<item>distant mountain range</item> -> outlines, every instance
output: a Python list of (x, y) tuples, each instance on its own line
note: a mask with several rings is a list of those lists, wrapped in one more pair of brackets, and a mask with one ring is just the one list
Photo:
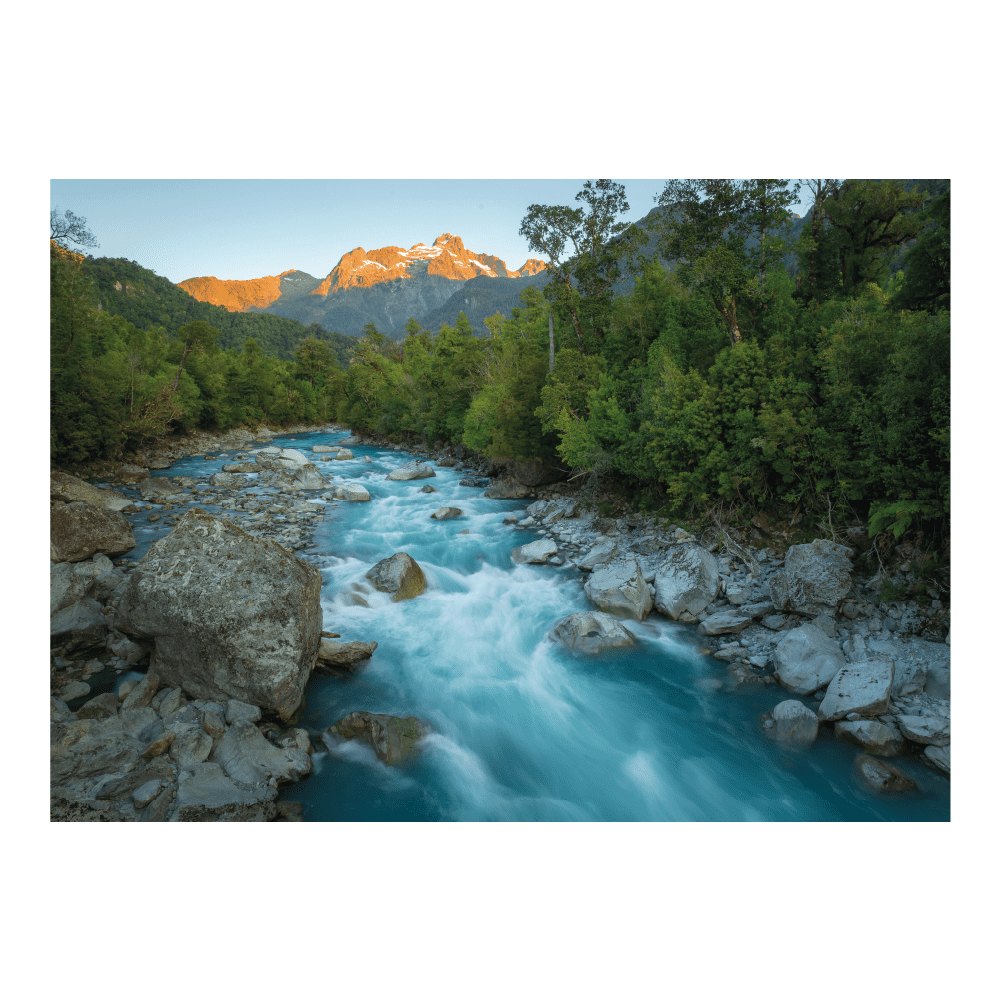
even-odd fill
[(327, 330), (359, 337), (368, 322), (391, 337), (402, 337), (405, 325), (411, 317), (435, 331), (444, 323), (454, 323), (460, 311), (465, 312), (474, 329), (485, 331), (483, 319), (499, 311), (507, 315), (518, 304), (521, 291), (529, 284), (545, 285), (548, 281), (543, 260), (531, 259), (514, 272), (497, 256), (469, 251), (459, 236), (444, 232), (429, 246), (419, 242), (408, 250), (394, 246), (367, 251), (360, 247), (345, 254), (323, 280), (294, 269), (273, 276), (244, 280), (220, 280), (214, 277), (191, 278), (177, 284), (197, 300), (221, 306), (232, 312), (263, 312), (297, 320), (306, 325), (317, 323)]

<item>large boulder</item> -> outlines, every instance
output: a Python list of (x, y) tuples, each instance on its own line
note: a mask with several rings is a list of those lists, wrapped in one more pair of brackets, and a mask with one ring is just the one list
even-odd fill
[(105, 510), (119, 511), (131, 505), (132, 501), (127, 497), (116, 491), (109, 489), (100, 489), (72, 475), (53, 469), (50, 473), (50, 498), (67, 502), (82, 501), (94, 507)]
[(272, 820), (277, 812), (273, 802), (278, 790), (270, 785), (249, 790), (242, 788), (226, 775), (221, 765), (216, 762), (202, 762), (184, 766), (178, 777), (177, 806), (173, 819), (179, 821), (221, 820), (239, 822)]
[(812, 743), (817, 737), (819, 725), (818, 717), (814, 712), (797, 700), (786, 700), (776, 706), (771, 714), (775, 724), (775, 736), (784, 742), (803, 745)]
[(483, 496), (492, 499), (521, 499), (531, 494), (531, 489), (511, 477), (492, 480), (486, 489)]
[(691, 616), (696, 616), (714, 600), (718, 592), (719, 582), (718, 566), (715, 557), (703, 547), (696, 544), (687, 544), (670, 548), (656, 573), (655, 582), (656, 595), (655, 604), (657, 611), (676, 621), (686, 612)]
[(376, 563), (366, 574), (366, 578), (371, 580), (376, 589), (391, 594), (394, 602), (414, 598), (426, 590), (426, 578), (419, 565), (404, 551)]
[(319, 601), (321, 578), (319, 571), (275, 543), (249, 535), (233, 524), (196, 508), (187, 512), (169, 535), (155, 543), (131, 576), (116, 613), (115, 625), (119, 630), (156, 644), (151, 663), (162, 681), (197, 697), (224, 701), (235, 699), (254, 704), (288, 721), (298, 707), (319, 645), (322, 617)]
[(798, 695), (808, 695), (829, 684), (845, 662), (844, 655), (836, 642), (810, 622), (789, 631), (777, 645), (773, 656), (776, 679), (788, 690)]
[(371, 496), (366, 488), (360, 484), (349, 483), (342, 486), (337, 487), (334, 492), (336, 498), (353, 502), (363, 502), (371, 500)]
[(356, 711), (349, 714), (328, 729), (330, 733), (345, 739), (360, 739), (369, 743), (383, 762), (390, 765), (397, 764), (415, 755), (417, 742), (427, 734), (427, 728), (415, 717), (400, 718), (390, 715)]
[(354, 454), (350, 449), (344, 448), (339, 448), (334, 458), (338, 461), (342, 461), (351, 460), (355, 458)]
[(358, 673), (362, 661), (370, 658), (378, 645), (376, 642), (368, 642), (354, 641), (345, 643), (325, 638), (321, 640), (315, 667), (322, 672), (328, 672), (338, 674), (346, 671), (350, 673)]
[(559, 621), (552, 630), (556, 639), (568, 647), (589, 653), (597, 653), (606, 648), (629, 647), (635, 645), (635, 637), (613, 616), (603, 612), (582, 612), (569, 615)]
[(817, 539), (808, 544), (793, 546), (787, 551), (784, 568), (772, 576), (769, 584), (772, 601), (778, 610), (813, 615), (829, 612), (848, 594), (851, 586), (851, 565), (852, 549), (823, 539)]
[(830, 683), (818, 712), (820, 720), (840, 720), (853, 713), (869, 717), (880, 716), (887, 712), (894, 676), (894, 662), (890, 660), (871, 660), (858, 663), (850, 663), (842, 666)]
[(511, 557), (514, 563), (545, 563), (549, 558), (558, 552), (558, 546), (551, 540), (543, 538), (515, 548), (511, 552)]
[(635, 557), (630, 556), (596, 568), (590, 575), (584, 585), (585, 594), (594, 605), (603, 611), (641, 621), (653, 607), (653, 599), (640, 566)]
[(281, 465), (275, 464), (267, 466), (261, 473), (259, 478), (264, 482), (291, 492), (302, 490), (317, 490), (326, 488), (330, 485), (330, 481), (320, 473), (314, 463), (310, 462)]
[(99, 508), (82, 501), (75, 501), (50, 509), (50, 560), (54, 562), (76, 562), (87, 559), (99, 552), (111, 556), (119, 556), (133, 549), (136, 544), (130, 524), (119, 511)]
[(419, 460), (413, 460), (391, 471), (386, 477), (387, 480), (396, 481), (406, 481), (427, 478), (436, 476), (434, 469), (429, 465)]
[(461, 516), (462, 510), (455, 507), (446, 506), (438, 508), (430, 517), (433, 519), (441, 521), (450, 519)]

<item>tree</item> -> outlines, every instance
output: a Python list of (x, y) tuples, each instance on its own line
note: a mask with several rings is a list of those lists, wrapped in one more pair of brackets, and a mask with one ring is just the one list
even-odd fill
[(748, 202), (747, 212), (750, 228), (758, 243), (758, 257), (759, 285), (763, 285), (767, 271), (781, 260), (788, 251), (788, 235), (792, 222), (790, 207), (798, 199), (800, 184), (796, 183), (790, 190), (788, 179), (751, 179), (747, 190)]
[(182, 327), (178, 332), (178, 341), (183, 345), (178, 370), (172, 386), (172, 392), (176, 392), (180, 381), (186, 358), (191, 351), (203, 351), (214, 346), (219, 334), (218, 330), (204, 321), (196, 320)]
[(330, 345), (314, 338), (306, 338), (295, 351), (296, 370), (295, 375), (307, 379), (311, 386), (315, 387), (317, 377), (323, 377), (334, 365), (333, 354)]
[[(582, 314), (591, 316), (592, 336), (597, 337), (595, 317), (606, 312), (612, 297), (612, 287), (619, 277), (618, 261), (622, 251), (610, 242), (634, 227), (614, 220), (629, 209), (624, 186), (607, 179), (588, 181), (574, 199), (587, 206), (587, 211), (582, 207), (530, 205), (518, 233), (527, 238), (530, 250), (545, 255), (550, 282), (546, 289), (547, 298), (563, 306), (571, 316), (581, 352), (586, 351)], [(566, 257), (568, 243), (573, 252)]]
[(661, 223), (661, 249), (664, 256), (677, 261), (676, 273), (684, 286), (703, 289), (728, 328), (732, 347), (741, 341), (736, 304), (737, 295), (745, 289), (748, 282), (746, 240), (754, 224), (750, 211), (752, 183), (728, 179), (674, 179), (667, 182), (657, 202), (664, 211)]
[(86, 227), (87, 218), (75, 215), (70, 209), (60, 214), (58, 206), (50, 211), (50, 239), (65, 249), (67, 241), (71, 241), (83, 247), (93, 248), (100, 247), (94, 236)]
[(821, 236), (826, 218), (826, 201), (836, 191), (837, 179), (805, 179), (803, 181), (814, 196), (814, 202), (811, 213), (811, 225), (810, 236), (803, 243), (807, 261), (808, 278), (807, 301), (814, 299), (816, 294), (817, 278), (819, 271), (819, 257)]
[(923, 214), (927, 227), (914, 246), (907, 253), (904, 258), (905, 274), (903, 281), (892, 300), (892, 306), (897, 309), (937, 311), (950, 309), (950, 191), (948, 190), (930, 203)]
[(920, 208), (926, 195), (921, 191), (905, 192), (902, 182), (895, 180), (848, 179), (841, 183), (827, 203), (828, 216), (838, 239), (843, 291), (850, 296), (860, 284), (879, 281), (885, 269), (881, 257), (883, 253), (917, 237), (924, 227), (924, 220), (911, 210)]

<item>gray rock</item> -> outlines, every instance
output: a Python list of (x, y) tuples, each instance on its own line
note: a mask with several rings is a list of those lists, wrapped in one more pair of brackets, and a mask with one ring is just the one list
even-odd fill
[(139, 484), (139, 492), (143, 500), (157, 502), (168, 501), (172, 502), (178, 500), (185, 495), (186, 491), (181, 484), (173, 483), (166, 477), (157, 477), (144, 480)]
[(436, 520), (447, 520), (458, 517), (462, 514), (462, 510), (455, 507), (441, 507), (429, 517)]
[(126, 713), (136, 709), (148, 708), (159, 686), (160, 680), (155, 671), (149, 670), (121, 703), (121, 712)]
[(254, 723), (258, 721), (263, 717), (259, 707), (238, 700), (232, 699), (227, 701), (226, 705), (225, 720), (227, 724), (232, 724), (240, 722), (247, 722)]
[(259, 473), (262, 468), (255, 462), (239, 462), (226, 464), (222, 466), (223, 473), (230, 473), (234, 474), (239, 473), (243, 474), (250, 473)]
[(101, 606), (93, 599), (84, 599), (58, 611), (50, 619), (50, 646), (64, 646), (68, 654), (104, 644), (107, 633), (107, 626)]
[(776, 667), (775, 678), (787, 689), (797, 695), (808, 695), (829, 684), (845, 663), (845, 659), (837, 643), (812, 624), (808, 623), (789, 631), (777, 645), (773, 656)]
[(371, 580), (377, 590), (391, 594), (394, 602), (413, 598), (423, 593), (426, 588), (426, 578), (419, 565), (404, 551), (378, 562), (366, 574), (366, 578)]
[(636, 557), (629, 556), (595, 568), (584, 584), (584, 593), (596, 607), (603, 611), (641, 621), (653, 607), (653, 599)]
[(520, 564), (527, 563), (544, 563), (552, 556), (558, 552), (558, 546), (550, 539), (539, 539), (533, 542), (512, 549), (511, 556), (512, 561)]
[(378, 646), (377, 642), (362, 642), (356, 641), (344, 643), (329, 639), (321, 639), (320, 648), (317, 656), (316, 669), (324, 671), (359, 673), (361, 662), (369, 658)]
[(287, 720), (297, 709), (319, 645), (322, 616), (319, 601), (321, 579), (319, 571), (272, 542), (250, 536), (231, 523), (196, 508), (186, 513), (170, 535), (156, 542), (132, 574), (116, 613), (115, 626), (131, 635), (155, 641), (152, 667), (164, 682), (198, 697), (225, 700), (233, 698), (259, 705)]
[(73, 501), (50, 510), (50, 559), (54, 562), (75, 562), (86, 559), (99, 552), (114, 556), (122, 555), (135, 547), (135, 539), (130, 525), (119, 511), (98, 508), (82, 501)]
[(213, 486), (225, 488), (244, 488), (247, 484), (247, 480), (242, 476), (234, 473), (226, 472), (220, 472), (212, 475), (209, 479), (209, 483)]
[(837, 634), (837, 626), (834, 619), (825, 612), (813, 618), (813, 624), (829, 637), (836, 638)]
[(786, 616), (781, 614), (767, 615), (761, 619), (761, 624), (767, 628), (776, 631), (782, 629), (786, 622)]
[(840, 720), (852, 712), (868, 717), (879, 716), (887, 712), (894, 675), (894, 662), (890, 660), (870, 660), (859, 663), (850, 663), (842, 666), (829, 684), (818, 713), (821, 720)]
[(951, 743), (951, 726), (950, 721), (934, 716), (901, 715), (896, 717), (896, 722), (904, 736), (917, 743), (945, 746)]
[(320, 473), (315, 464), (308, 462), (297, 467), (294, 474), (291, 485), (295, 490), (319, 490), (329, 486), (331, 481)]
[(775, 722), (775, 737), (786, 742), (802, 745), (811, 743), (816, 739), (820, 722), (814, 712), (797, 700), (786, 700), (776, 706), (770, 714)]
[(384, 714), (356, 711), (349, 714), (327, 729), (331, 733), (345, 739), (360, 739), (370, 744), (382, 762), (392, 765), (398, 764), (414, 756), (417, 750), (417, 744), (428, 732), (427, 727), (414, 717), (402, 718)]
[(202, 714), (202, 729), (210, 736), (214, 738), (222, 736), (226, 729), (223, 716), (219, 711), (205, 709)]
[(927, 670), (926, 665), (912, 660), (898, 665), (894, 681), (892, 693), (895, 697), (906, 697), (921, 694), (925, 688), (927, 676)]
[(571, 613), (555, 625), (553, 632), (557, 640), (569, 647), (589, 653), (597, 653), (606, 648), (631, 647), (635, 645), (635, 636), (610, 614), (600, 612)]
[(145, 647), (123, 636), (115, 639), (109, 639), (107, 643), (109, 649), (127, 665), (132, 665), (137, 663), (145, 657), (148, 651)]
[(951, 744), (940, 747), (935, 745), (927, 745), (923, 753), (923, 757), (927, 759), (933, 766), (946, 775), (950, 775)]
[(113, 569), (93, 577), (94, 584), (93, 593), (96, 600), (106, 602), (119, 595), (123, 592), (128, 579), (127, 575), (122, 570)]
[(336, 445), (316, 445), (312, 446), (312, 453), (336, 453), (340, 451), (351, 451)]
[(334, 458), (338, 461), (342, 461), (353, 460), (355, 457), (352, 451), (346, 448), (339, 448)]
[(132, 504), (131, 499), (112, 489), (102, 490), (70, 474), (54, 470), (50, 474), (50, 498), (68, 503), (75, 502), (84, 502), (98, 509), (120, 511)]
[(50, 721), (58, 723), (63, 721), (70, 713), (68, 705), (63, 700), (59, 699), (54, 696), (50, 696)]
[(73, 680), (67, 684), (62, 693), (63, 701), (68, 702), (80, 698), (89, 694), (91, 690), (90, 685), (85, 682)]
[(861, 663), (869, 660), (869, 654), (866, 648), (865, 640), (860, 634), (855, 634), (843, 643), (843, 650), (849, 663)]
[(108, 692), (94, 697), (77, 710), (76, 716), (81, 719), (91, 718), (96, 719), (105, 719), (111, 716), (117, 715), (119, 708), (118, 696), (113, 692)]
[(591, 571), (616, 559), (619, 555), (618, 545), (615, 540), (603, 537), (599, 539), (596, 543), (576, 565), (582, 570)]
[(851, 722), (843, 721), (835, 724), (834, 731), (836, 738), (855, 745), (868, 753), (887, 757), (899, 755), (903, 752), (905, 745), (904, 739), (896, 729), (876, 720), (860, 720)]
[(933, 698), (949, 700), (951, 695), (951, 671), (949, 667), (941, 664), (928, 664), (924, 692)]
[(709, 636), (727, 635), (739, 633), (752, 623), (753, 619), (733, 608), (726, 608), (710, 616), (700, 623), (698, 630), (699, 634)]
[(865, 786), (875, 792), (884, 793), (893, 793), (910, 791), (916, 788), (915, 782), (894, 766), (866, 754), (860, 754), (855, 758), (854, 766), (856, 773)]
[(851, 586), (851, 548), (818, 538), (809, 544), (790, 547), (786, 555), (784, 569), (774, 574), (770, 581), (770, 594), (776, 608), (783, 611), (793, 611), (813, 615), (829, 612), (848, 594)]
[(436, 492), (434, 486), (433, 488), (430, 484), (426, 484), (420, 488), (420, 493), (431, 493)]
[(530, 495), (531, 489), (511, 477), (493, 480), (485, 490), (484, 497), (494, 499), (520, 499)]
[(50, 567), (50, 615), (54, 615), (57, 611), (66, 608), (87, 597), (94, 590), (95, 580), (91, 575), (75, 573), (75, 563), (52, 563)]
[(162, 781), (159, 779), (153, 779), (143, 784), (132, 793), (132, 797), (135, 808), (141, 810), (147, 805), (160, 793), (162, 786)]
[(655, 606), (660, 613), (677, 621), (685, 611), (694, 616), (703, 611), (716, 597), (719, 587), (719, 575), (717, 562), (714, 556), (701, 546), (694, 544), (685, 544), (670, 549), (657, 571), (655, 578), (656, 599)]
[(745, 603), (740, 606), (741, 613), (753, 619), (762, 619), (774, 611), (774, 605), (769, 601), (755, 602)]
[(176, 736), (170, 748), (170, 756), (181, 767), (186, 768), (205, 761), (209, 756), (213, 747), (213, 738), (202, 729), (193, 727), (189, 727), (175, 732)]
[(311, 766), (309, 757), (296, 747), (288, 748), (277, 748), (268, 741), (256, 726), (248, 722), (238, 722), (227, 728), (224, 734), (217, 739), (210, 755), (210, 761), (220, 764), (228, 775), (235, 781), (250, 785), (269, 783), (273, 778), (277, 781), (295, 781), (309, 773)]
[(436, 476), (434, 469), (429, 465), (419, 460), (413, 460), (391, 471), (386, 477), (387, 480), (396, 481), (406, 481), (434, 477)]
[(264, 820), (271, 819), (276, 813), (272, 802), (278, 791), (269, 785), (254, 791), (240, 789), (226, 774), (217, 762), (207, 762), (187, 767), (178, 777), (177, 806), (173, 819), (179, 821), (198, 821), (208, 819), (220, 819), (238, 821)]

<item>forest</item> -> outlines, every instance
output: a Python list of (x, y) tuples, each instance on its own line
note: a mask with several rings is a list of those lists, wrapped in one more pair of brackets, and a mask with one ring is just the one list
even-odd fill
[[(871, 534), (922, 530), (930, 538), (948, 534), (950, 391), (949, 328), (950, 195), (948, 181), (677, 179), (668, 182), (643, 228), (620, 221), (629, 210), (624, 186), (605, 180), (586, 183), (573, 206), (528, 205), (520, 232), (547, 263), (549, 283), (522, 292), (520, 308), (487, 319), (488, 336), (476, 337), (465, 316), (432, 332), (411, 319), (404, 340), (392, 340), (370, 325), (346, 359), (338, 335), (301, 327), (298, 339), (278, 325), (295, 322), (245, 313), (207, 319), (174, 307), (170, 313), (106, 291), (110, 275), (124, 269), (52, 244), (52, 455), (57, 464), (123, 455), (172, 430), (331, 420), (411, 444), (459, 443), (493, 459), (540, 459), (590, 483), (611, 483), (637, 507), (681, 517), (821, 514), (824, 518), (867, 522)], [(235, 331), (242, 319), (276, 323), (260, 340)], [(812, 210), (800, 221), (790, 212), (802, 185), (812, 194)], [(126, 298), (130, 312), (111, 310)]]

